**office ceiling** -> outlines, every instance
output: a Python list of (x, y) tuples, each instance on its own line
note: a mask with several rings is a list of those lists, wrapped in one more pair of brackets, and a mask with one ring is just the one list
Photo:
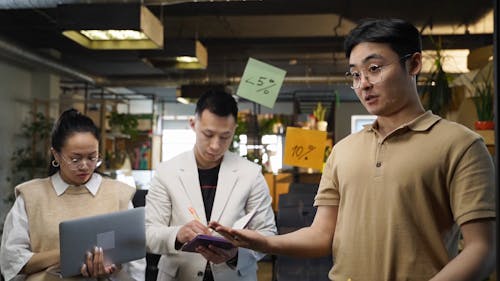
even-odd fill
[(166, 41), (165, 48), (179, 39), (197, 39), (206, 46), (208, 53), (208, 66), (206, 70), (177, 70), (173, 68), (158, 68), (151, 64), (149, 58), (153, 52), (137, 51), (99, 51), (86, 49), (62, 36), (57, 3), (124, 3), (133, 1), (51, 1), (17, 0), (0, 2), (0, 56), (35, 67), (45, 68), (63, 74), (68, 80), (85, 81), (109, 88), (114, 91), (128, 93), (138, 92), (155, 94), (166, 100), (172, 100), (176, 87), (189, 84), (224, 84), (236, 87), (249, 56), (287, 70), (287, 76), (282, 92), (286, 93), (304, 90), (327, 90), (343, 79), (347, 64), (342, 51), (343, 38), (359, 19), (370, 17), (396, 17), (408, 20), (424, 31), (424, 49), (434, 49), (428, 34), (441, 35), (443, 48), (458, 49), (472, 49), (492, 44), (493, 24), (483, 20), (492, 16), (493, 0), (460, 1), (446, 0), (441, 1), (429, 0), (411, 1), (385, 0), (376, 1), (294, 0), (231, 1), (176, 1), (146, 0), (142, 1), (164, 24)]

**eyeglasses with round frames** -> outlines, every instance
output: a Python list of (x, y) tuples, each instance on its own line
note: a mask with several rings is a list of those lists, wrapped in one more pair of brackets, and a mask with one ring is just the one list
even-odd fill
[(103, 161), (101, 157), (97, 156), (98, 157), (80, 158), (73, 158), (67, 159), (63, 154), (59, 153), (58, 154), (66, 163), (71, 170), (77, 170), (83, 167), (84, 163), (91, 169), (93, 169), (97, 168), (101, 165)]
[(371, 64), (366, 67), (365, 70), (357, 71), (349, 71), (345, 73), (345, 77), (348, 83), (352, 89), (356, 89), (360, 88), (362, 79), (363, 76), (371, 85), (376, 84), (382, 82), (383, 78), (382, 71), (385, 67), (397, 62), (405, 61), (414, 54), (408, 54), (401, 57), (397, 60), (384, 65)]

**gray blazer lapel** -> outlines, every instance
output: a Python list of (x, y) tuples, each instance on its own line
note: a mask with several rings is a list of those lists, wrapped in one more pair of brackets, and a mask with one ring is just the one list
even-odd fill
[(219, 221), (225, 208), (236, 185), (237, 181), (237, 173), (238, 169), (236, 156), (226, 151), (220, 169), (218, 178), (217, 189), (212, 210), (211, 220), (215, 221)]
[(195, 209), (198, 215), (202, 222), (206, 224), (207, 222), (199, 180), (199, 178), (196, 161), (194, 156), (194, 152), (185, 154), (188, 156), (179, 163), (179, 177), (183, 188), (186, 195), (189, 199), (191, 205), (186, 207), (186, 212), (190, 206), (191, 207)]

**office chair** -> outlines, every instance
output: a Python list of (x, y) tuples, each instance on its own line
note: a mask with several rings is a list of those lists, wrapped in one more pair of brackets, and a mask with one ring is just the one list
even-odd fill
[(290, 183), (288, 193), (311, 193), (316, 194), (318, 190), (319, 186), (319, 184), (302, 183), (292, 182), (294, 183)]
[[(279, 234), (285, 234), (307, 226), (311, 225), (315, 215), (316, 209), (313, 204), (315, 193), (306, 192), (308, 193), (295, 193), (281, 194), (279, 200), (276, 221)], [(278, 255), (275, 261), (275, 276), (277, 281), (328, 281), (328, 273), (333, 263), (331, 256), (318, 258), (302, 258), (282, 256)]]

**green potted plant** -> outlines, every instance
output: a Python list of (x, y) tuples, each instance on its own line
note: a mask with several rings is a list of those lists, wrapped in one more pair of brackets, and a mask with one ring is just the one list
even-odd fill
[(129, 136), (133, 138), (138, 135), (138, 124), (139, 124), (137, 116), (131, 114), (125, 113), (120, 113), (113, 111), (108, 118), (109, 125), (111, 129), (114, 134), (123, 134)]
[(472, 82), (474, 91), (472, 98), (476, 109), (478, 119), (475, 123), (476, 130), (490, 130), (494, 129), (494, 125), (493, 121), (494, 117), (493, 102), (493, 84), (492, 79), (488, 78), (491, 76), (492, 67), (478, 71), (475, 78)]
[(325, 131), (327, 130), (327, 126), (328, 124), (326, 120), (325, 122), (326, 108), (325, 106), (324, 108), (321, 102), (318, 102), (316, 107), (313, 111), (313, 116), (315, 117), (316, 121), (316, 126), (318, 130)]
[(50, 143), (50, 135), (54, 121), (53, 119), (47, 117), (41, 113), (35, 113), (33, 116), (33, 120), (24, 122), (21, 126), (21, 136), (24, 140), (19, 143), (24, 143), (24, 145), (19, 146), (14, 150), (10, 160), (11, 160), (11, 175), (6, 179), (14, 185), (14, 186), (18, 184), (36, 177), (45, 176), (47, 171), (50, 157), (49, 149)]
[[(2, 199), (5, 205), (10, 207), (15, 200), (14, 191), (15, 186), (23, 182), (39, 177), (43, 177), (47, 176), (49, 161), (50, 163), (50, 154), (49, 150), (50, 142), (50, 135), (54, 120), (39, 112), (33, 114), (31, 120), (23, 122), (21, 126), (21, 131), (19, 135), (16, 135), (16, 147), (12, 153), (10, 160), (10, 171), (7, 180), (10, 187), (7, 193), (2, 194)], [(0, 237), (3, 230), (3, 221), (0, 217)]]

